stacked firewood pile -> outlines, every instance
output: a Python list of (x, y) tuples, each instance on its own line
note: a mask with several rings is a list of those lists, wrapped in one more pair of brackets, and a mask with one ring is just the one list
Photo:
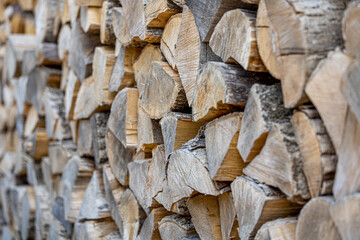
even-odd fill
[(247, 239), (268, 240), (352, 240), (360, 238), (360, 1), (326, 0), (62, 0), (1, 0), (0, 5), (0, 65), (1, 69), (0, 140), (0, 239), (65, 239), (178, 240), (193, 239), (212, 240)]

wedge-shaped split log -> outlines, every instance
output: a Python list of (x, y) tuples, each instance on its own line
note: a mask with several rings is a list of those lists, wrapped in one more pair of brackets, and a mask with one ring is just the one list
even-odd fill
[(295, 136), (297, 142), (303, 159), (303, 169), (308, 185), (310, 193), (312, 198), (322, 195), (327, 195), (331, 194), (333, 185), (337, 159), (333, 145), (322, 121), (318, 113), (314, 107), (310, 105), (304, 105), (295, 112), (291, 120), (292, 124), (294, 128)]
[(240, 240), (237, 230), (238, 226), (238, 221), (236, 215), (236, 210), (234, 204), (234, 202), (231, 191), (228, 191), (218, 196), (218, 199), (220, 215), (221, 231), (222, 239), (229, 239)]
[(360, 73), (360, 61), (358, 60), (354, 60), (350, 66), (348, 68), (341, 82), (341, 88), (344, 98), (345, 96), (346, 101), (348, 104), (350, 109), (355, 115), (358, 121), (360, 122), (360, 106), (359, 108), (360, 97), (358, 93), (360, 89), (360, 82), (358, 78), (358, 77)]
[(38, 128), (34, 130), (34, 131), (24, 142), (24, 150), (31, 156), (36, 160), (40, 159), (48, 154), (48, 141), (49, 141), (47, 137), (46, 129), (42, 128)]
[(71, 29), (69, 25), (67, 24), (63, 26), (62, 27), (59, 34), (57, 42), (58, 44), (58, 55), (61, 60), (64, 60), (69, 53), (70, 46), (71, 40)]
[(360, 20), (360, 9), (359, 2), (357, 1), (352, 1), (354, 2), (348, 4), (347, 6), (347, 10), (344, 12), (344, 16), (342, 22), (342, 32), (345, 44), (345, 46), (347, 53), (353, 56), (359, 56), (360, 52), (360, 36), (359, 31), (355, 30), (357, 29), (357, 24)]
[(296, 239), (296, 234), (297, 220), (296, 218), (288, 217), (290, 218), (285, 218), (274, 220), (275, 221), (270, 221), (262, 225), (260, 229), (258, 231), (256, 235), (255, 240), (273, 240), (280, 239), (287, 240)]
[(117, 227), (112, 218), (104, 218), (106, 219), (88, 221), (75, 223), (74, 232), (75, 238), (79, 240), (106, 239), (119, 240), (123, 239)]
[(106, 44), (114, 44), (116, 40), (114, 33), (112, 22), (113, 18), (112, 19), (112, 14), (113, 8), (117, 7), (121, 7), (120, 2), (116, 1), (104, 1), (102, 5), (101, 11), (100, 26), (100, 39), (101, 43)]
[[(150, 118), (155, 119), (161, 119), (167, 113), (171, 111), (181, 111), (188, 106), (184, 89), (181, 82), (179, 74), (171, 68), (169, 64), (165, 62), (155, 62), (153, 61), (151, 66), (150, 73), (146, 81), (144, 91), (140, 103), (140, 105)], [(161, 91), (158, 90), (161, 88)]]
[(94, 156), (96, 167), (99, 168), (108, 160), (106, 144), (105, 137), (106, 139), (106, 127), (109, 116), (109, 113), (95, 113), (90, 119), (91, 128), (92, 134), (92, 140)]
[(52, 42), (56, 41), (56, 37), (53, 33), (54, 29), (54, 25), (57, 11), (58, 0), (39, 0), (37, 3), (35, 10), (35, 19), (36, 31), (36, 35), (38, 42)]
[(145, 18), (146, 26), (149, 27), (160, 28), (164, 28), (168, 21), (171, 16), (181, 11), (181, 8), (179, 7), (171, 1), (167, 0), (149, 0), (145, 8)]
[(255, 24), (256, 20), (256, 11), (252, 11), (239, 9), (235, 9), (225, 13), (215, 28), (209, 44), (214, 53), (221, 57), (224, 62), (238, 62), (245, 70), (261, 72), (268, 72), (262, 61), (259, 54), (257, 45)]
[(93, 139), (92, 134), (93, 134), (91, 126), (90, 120), (80, 120), (78, 125), (78, 136), (77, 149), (77, 153), (82, 157), (94, 157)]
[(64, 168), (68, 162), (76, 153), (76, 146), (73, 142), (69, 140), (70, 141), (56, 142), (51, 142), (49, 145), (49, 156), (51, 167), (51, 173), (54, 174), (61, 174)]
[(36, 206), (35, 221), (35, 234), (36, 238), (41, 239), (47, 238), (50, 225), (49, 220), (51, 217), (51, 207), (50, 194), (47, 190), (45, 185), (35, 185), (34, 188)]
[(140, 232), (136, 239), (137, 240), (160, 240), (161, 238), (159, 230), (159, 222), (165, 217), (171, 215), (171, 212), (168, 212), (165, 208), (161, 207), (160, 208), (156, 208), (152, 210), (145, 220), (142, 227)]
[[(239, 226), (238, 231), (240, 238), (246, 240), (255, 236), (257, 231), (261, 226), (265, 222), (288, 216), (295, 215), (301, 210), (302, 206), (287, 200), (285, 195), (280, 192), (279, 190), (260, 183), (246, 176), (241, 176), (234, 181), (231, 185), (231, 188), (234, 200), (234, 205), (236, 210)], [(253, 206), (250, 208), (247, 206)]]
[(81, 207), (84, 197), (86, 190), (93, 174), (94, 168), (94, 163), (90, 159), (82, 158), (75, 155), (69, 161), (64, 168), (62, 176), (62, 192), (64, 199), (64, 206), (65, 218), (66, 220), (74, 223), (78, 219)]
[[(296, 239), (312, 240), (329, 239), (329, 240), (342, 239), (335, 224), (330, 214), (331, 207), (334, 203), (333, 197), (319, 197), (313, 199), (307, 203), (301, 211), (298, 218), (298, 222), (296, 232)], [(319, 227), (319, 223), (321, 223), (321, 227)]]
[(271, 128), (275, 124), (286, 124), (290, 122), (291, 114), (291, 110), (285, 109), (282, 95), (280, 85), (267, 86), (256, 84), (251, 89), (249, 92), (249, 98), (245, 108), (242, 120), (238, 143), (237, 147), (241, 156), (245, 162), (249, 162), (255, 158), (259, 154), (265, 143), (268, 134)]
[(101, 17), (102, 12), (102, 8), (101, 7), (87, 6), (81, 6), (80, 9), (80, 23), (82, 28), (85, 33), (98, 34), (100, 33)]
[(73, 120), (74, 111), (77, 97), (81, 84), (81, 83), (78, 79), (75, 74), (72, 70), (70, 70), (66, 86), (65, 97), (64, 96), (65, 113), (66, 119), (71, 120)]
[(25, 122), (24, 127), (24, 134), (23, 134), (25, 138), (29, 137), (34, 131), (37, 128), (45, 128), (45, 123), (44, 119), (39, 116), (36, 110), (33, 106), (31, 106), (28, 111)]
[(194, 100), (192, 104), (193, 118), (194, 121), (210, 121), (218, 117), (245, 107), (247, 102), (251, 87), (256, 83), (261, 84), (270, 84), (274, 82), (269, 74), (263, 73), (258, 73), (245, 71), (241, 66), (234, 65), (218, 62), (209, 62), (205, 64), (203, 69), (196, 82), (196, 89), (194, 95)]
[(162, 239), (182, 239), (182, 237), (189, 236), (196, 234), (196, 231), (193, 224), (192, 225), (191, 219), (190, 217), (186, 217), (179, 215), (175, 214), (173, 215), (167, 216), (162, 219), (159, 223), (159, 230), (161, 238)]

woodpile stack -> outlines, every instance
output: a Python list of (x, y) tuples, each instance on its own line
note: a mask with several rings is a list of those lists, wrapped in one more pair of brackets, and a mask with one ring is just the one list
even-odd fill
[(247, 239), (266, 240), (360, 240), (360, 1), (340, 0), (43, 0), (1, 0), (0, 8), (0, 239), (56, 239), (182, 240), (191, 239), (214, 240)]

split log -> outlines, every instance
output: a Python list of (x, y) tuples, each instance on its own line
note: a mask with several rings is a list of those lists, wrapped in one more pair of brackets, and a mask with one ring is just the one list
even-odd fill
[(69, 19), (72, 27), (77, 24), (76, 22), (78, 18), (79, 14), (80, 6), (77, 6), (73, 0), (66, 0), (67, 4), (67, 7), (64, 7), (68, 9), (68, 13), (64, 13), (69, 15)]
[(58, 54), (58, 45), (54, 43), (42, 43), (38, 45), (36, 49), (37, 60), (37, 64), (40, 65), (53, 66), (57, 66), (61, 65), (61, 61)]
[[(341, 139), (344, 129), (345, 119), (347, 108), (346, 100), (342, 93), (337, 89), (341, 89), (341, 80), (350, 64), (352, 59), (339, 50), (329, 53), (328, 58), (320, 62), (314, 71), (306, 87), (306, 92), (307, 94), (318, 111), (331, 138), (337, 153), (339, 152), (341, 144)], [(331, 99), (331, 108), (326, 100), (326, 98)]]
[(111, 111), (107, 127), (121, 143), (125, 148), (137, 148), (137, 107), (139, 94), (137, 89), (131, 88), (125, 88), (117, 94), (111, 108)]
[(311, 106), (304, 105), (295, 112), (291, 120), (294, 129), (296, 141), (299, 145), (300, 152), (303, 158), (303, 168), (309, 189), (312, 198), (322, 195), (328, 195), (332, 193), (333, 184), (336, 166), (337, 158), (335, 151), (329, 136), (319, 115), (315, 108)]
[(186, 3), (189, 7), (192, 12), (193, 12), (197, 27), (199, 30), (199, 34), (203, 42), (208, 42), (212, 35), (215, 27), (225, 12), (230, 11), (230, 10), (239, 8), (244, 9), (256, 10), (258, 2), (257, 0), (253, 1), (254, 0), (241, 0), (237, 1), (225, 0), (218, 0), (214, 1), (204, 0), (196, 1), (198, 0), (187, 0)]
[[(184, 89), (181, 82), (179, 74), (171, 68), (169, 64), (165, 62), (152, 62), (149, 75), (145, 83), (144, 91), (141, 99), (140, 106), (148, 115), (151, 119), (160, 119), (164, 116), (171, 111), (181, 111), (188, 106)], [(161, 92), (157, 90), (161, 88)]]
[(281, 65), (280, 67), (281, 62), (276, 53), (278, 52), (275, 48), (279, 47), (274, 44), (273, 46), (272, 38), (273, 40), (270, 23), (266, 7), (265, 0), (260, 0), (257, 12), (256, 25), (256, 38), (258, 50), (260, 56), (266, 68), (273, 77), (277, 79), (281, 79)]
[(139, 231), (143, 221), (146, 214), (142, 210), (130, 189), (126, 189), (119, 184), (114, 175), (109, 165), (104, 165), (103, 172), (105, 192), (106, 200), (108, 201), (111, 212), (112, 217), (116, 223), (122, 235), (123, 239), (135, 239)]
[(196, 234), (196, 231), (193, 224), (192, 223), (190, 218), (179, 215), (171, 215), (164, 217), (159, 223), (158, 222), (161, 239), (182, 239), (182, 237), (186, 236), (190, 236)]
[(61, 197), (56, 197), (54, 200), (52, 211), (52, 214), (56, 220), (60, 223), (61, 223), (61, 229), (58, 229), (61, 231), (61, 235), (71, 235), (72, 233), (72, 223), (66, 220), (65, 218), (64, 203), (64, 199)]
[(25, 50), (23, 57), (21, 71), (22, 76), (26, 76), (30, 74), (34, 69), (37, 65), (36, 49), (31, 49), (29, 50)]
[(105, 196), (104, 184), (102, 171), (95, 170), (85, 192), (81, 206), (79, 214), (79, 221), (94, 220), (98, 220), (107, 218), (111, 216), (108, 202), (106, 201)]
[(77, 153), (82, 157), (93, 157), (94, 155), (94, 150), (93, 146), (94, 146), (92, 141), (93, 137), (92, 134), (93, 134), (91, 125), (90, 120), (81, 120), (79, 121), (78, 132), (78, 136)]
[(69, 25), (67, 24), (63, 26), (62, 26), (57, 40), (58, 46), (58, 55), (61, 60), (63, 60), (67, 54), (69, 54), (70, 45), (71, 41), (71, 29)]
[(133, 156), (135, 153), (134, 149), (125, 148), (123, 145), (117, 138), (110, 130), (107, 130), (106, 139), (106, 145), (108, 156), (109, 161), (111, 168), (112, 168), (117, 179), (121, 184), (125, 186), (129, 184), (128, 167), (127, 169), (128, 163), (132, 161)]
[(359, 210), (360, 197), (360, 193), (355, 194), (351, 195), (345, 197), (333, 204), (331, 208), (330, 207), (330, 212), (332, 219), (336, 226), (340, 234), (342, 239), (346, 240), (355, 239), (360, 235), (360, 232), (357, 224), (359, 221), (359, 217), (360, 208)]
[(48, 140), (46, 130), (43, 128), (38, 128), (34, 130), (34, 131), (27, 139), (24, 143), (25, 148), (24, 146), (26, 152), (35, 159), (40, 159), (48, 154)]
[(220, 214), (218, 200), (218, 198), (213, 196), (197, 195), (198, 196), (191, 197), (188, 201), (187, 205), (195, 228), (201, 239), (206, 239), (213, 240), (218, 239), (218, 240), (222, 239), (221, 231)]
[(164, 143), (163, 138), (161, 130), (160, 122), (157, 120), (152, 119), (145, 113), (141, 107), (138, 107), (138, 111), (137, 130), (138, 135), (137, 140), (138, 140), (137, 145), (137, 151), (147, 151), (148, 149), (152, 150), (155, 146)]
[(45, 128), (45, 123), (43, 118), (40, 118), (36, 110), (33, 106), (31, 106), (27, 114), (25, 123), (24, 128), (24, 137), (26, 138), (30, 136), (35, 130), (37, 128)]
[[(120, 3), (115, 1), (104, 1), (101, 9), (100, 28), (100, 40), (102, 44), (114, 44), (116, 39), (113, 28), (112, 23), (112, 9), (116, 7), (120, 7)], [(132, 17), (136, 17), (133, 14)]]
[(77, 120), (71, 120), (73, 121), (69, 121), (69, 123), (71, 130), (72, 139), (75, 145), (76, 144), (78, 143), (78, 129), (79, 121)]
[(175, 62), (181, 78), (182, 83), (184, 87), (189, 105), (192, 105), (194, 95), (194, 91), (197, 77), (198, 77), (199, 71), (202, 67), (202, 65), (208, 61), (220, 61), (221, 59), (216, 56), (212, 51), (208, 45), (201, 43), (199, 35), (198, 29), (195, 22), (194, 17), (190, 9), (186, 6), (184, 6), (178, 38), (177, 39), (175, 55)]
[(29, 105), (26, 101), (29, 97), (26, 93), (27, 91), (28, 77), (23, 77), (23, 76), (17, 79), (13, 79), (10, 81), (13, 89), (14, 89), (14, 96), (16, 104), (17, 112), (23, 115), (26, 115), (29, 110)]
[(39, 42), (55, 42), (56, 38), (53, 33), (54, 25), (57, 11), (58, 1), (59, 0), (38, 0), (35, 11), (36, 34), (38, 41)]
[(43, 179), (47, 188), (47, 191), (51, 194), (52, 194), (53, 186), (53, 181), (51, 167), (50, 161), (49, 157), (43, 157), (41, 161), (41, 170)]
[(96, 220), (86, 221), (82, 223), (80, 222), (75, 223), (75, 227), (74, 231), (75, 239), (82, 240), (108, 239), (117, 240), (121, 240), (122, 238), (117, 227), (114, 222), (111, 218), (104, 218), (106, 219)]
[(178, 6), (171, 1), (165, 0), (151, 0), (146, 4), (145, 11), (145, 18), (146, 26), (149, 27), (160, 28), (164, 28), (171, 16), (175, 14), (180, 12), (181, 10)]
[(154, 45), (148, 44), (144, 48), (136, 61), (133, 65), (134, 70), (135, 74), (135, 78), (137, 85), (138, 90), (139, 88), (139, 96), (142, 97), (145, 88), (145, 84), (150, 72), (151, 64), (154, 61), (163, 61), (164, 59), (161, 52), (159, 47)]
[(360, 140), (360, 128), (359, 123), (357, 119), (353, 113), (349, 110), (346, 117), (346, 121), (344, 129), (342, 145), (338, 154), (338, 161), (336, 169), (335, 179), (333, 189), (333, 194), (335, 199), (338, 200), (345, 196), (360, 190), (360, 176), (359, 172), (360, 160), (360, 150), (358, 147)]
[(239, 133), (241, 125), (242, 113), (233, 113), (214, 120), (206, 125), (205, 134), (206, 151), (208, 163), (209, 172), (212, 179), (218, 181), (233, 181), (238, 176), (242, 175), (242, 169), (247, 166), (242, 159), (237, 149), (237, 142), (239, 137)]
[(156, 240), (161, 239), (160, 233), (158, 227), (159, 229), (159, 222), (165, 217), (170, 215), (172, 214), (165, 209), (161, 207), (162, 208), (157, 208), (153, 209), (149, 215), (147, 217), (144, 222), (140, 232), (136, 239), (139, 240)]
[(135, 78), (135, 74), (133, 65), (136, 60), (139, 56), (143, 48), (137, 47), (122, 47), (119, 54), (116, 59), (114, 66), (112, 70), (111, 75), (109, 82), (109, 86), (108, 90), (111, 92), (117, 92), (121, 90), (126, 87), (133, 87), (136, 85)]
[(60, 174), (62, 173), (64, 168), (70, 159), (75, 155), (76, 151), (76, 145), (74, 145), (72, 141), (66, 141), (62, 142), (51, 142), (49, 145), (49, 158), (51, 166), (51, 173), (54, 174)]
[(67, 86), (68, 79), (70, 70), (71, 70), (69, 65), (68, 64), (68, 55), (67, 53), (64, 57), (64, 59), (62, 61), (62, 65), (61, 70), (62, 70), (61, 74), (60, 89), (63, 91), (65, 91)]
[(220, 215), (221, 231), (222, 239), (229, 239), (240, 240), (237, 230), (238, 226), (238, 223), (236, 215), (236, 211), (234, 205), (234, 203), (231, 191), (228, 191), (218, 196), (218, 199)]
[(34, 187), (35, 198), (36, 202), (35, 227), (35, 234), (36, 238), (40, 239), (44, 239), (47, 238), (50, 225), (49, 219), (51, 218), (51, 205), (49, 193), (48, 193), (45, 185), (38, 185)]
[(69, 51), (69, 64), (81, 82), (85, 82), (83, 81), (92, 74), (92, 67), (95, 49), (96, 46), (100, 45), (100, 41), (97, 35), (86, 34), (82, 29), (78, 20), (72, 27), (71, 38), (71, 43)]
[(78, 79), (75, 74), (71, 69), (67, 80), (65, 95), (64, 97), (65, 113), (66, 119), (71, 120), (73, 120), (75, 105), (77, 97), (80, 87), (81, 83)]
[[(269, 74), (250, 72), (246, 71), (240, 66), (217, 62), (207, 62), (204, 67), (196, 82), (196, 88), (194, 94), (194, 100), (192, 104), (193, 116), (193, 121), (210, 121), (218, 117), (245, 107), (251, 87), (256, 83), (261, 84), (270, 84), (274, 82)], [(185, 84), (183, 83), (185, 90), (186, 92)]]
[(255, 240), (273, 240), (277, 239), (288, 240), (296, 239), (296, 230), (297, 222), (296, 218), (285, 218), (283, 219), (279, 219), (265, 223), (258, 231), (255, 237)]
[(75, 5), (80, 6), (92, 6), (101, 7), (104, 0), (75, 0)]
[(81, 26), (84, 32), (86, 33), (95, 34), (99, 34), (100, 32), (101, 19), (102, 9), (101, 7), (83, 6), (81, 6), (80, 11), (80, 20)]
[(221, 57), (224, 62), (238, 62), (245, 70), (261, 72), (268, 72), (259, 54), (256, 38), (256, 30), (255, 26), (256, 18), (256, 12), (239, 9), (235, 9), (225, 13), (215, 28), (210, 40), (209, 44), (214, 53)]
[(360, 47), (359, 49), (360, 44), (359, 40), (360, 36), (356, 26), (357, 26), (357, 24), (360, 20), (359, 15), (360, 17), (360, 9), (359, 2), (357, 1), (353, 1), (353, 2), (348, 4), (347, 6), (347, 10), (344, 12), (344, 16), (342, 22), (342, 31), (343, 37), (345, 44), (346, 52), (354, 57), (359, 55), (360, 53)]
[(35, 9), (36, 5), (35, 3), (36, 3), (35, 1), (31, 0), (19, 0), (18, 2), (20, 6), (23, 11), (33, 11)]
[(193, 122), (191, 120), (191, 114), (175, 113), (170, 113), (165, 115), (160, 122), (164, 142), (166, 158), (167, 158), (176, 150), (182, 147), (182, 145), (196, 136), (202, 124)]
[(108, 91), (111, 74), (113, 68), (116, 60), (114, 53), (114, 49), (111, 47), (96, 47), (95, 52), (93, 64), (93, 73), (95, 92), (95, 98), (97, 102), (100, 106), (106, 105), (110, 105), (114, 99), (117, 93), (112, 93)]
[(91, 117), (94, 113), (100, 111), (105, 110), (109, 107), (100, 107), (95, 98), (95, 92), (94, 81), (93, 77), (89, 77), (81, 84), (76, 100), (74, 112), (74, 117), (72, 117), (76, 120), (83, 119), (87, 119)]
[(291, 114), (290, 110), (285, 109), (281, 92), (280, 85), (267, 86), (256, 84), (251, 89), (249, 93), (248, 101), (245, 108), (242, 121), (237, 148), (238, 148), (240, 154), (245, 162), (249, 162), (255, 158), (259, 154), (265, 143), (269, 131), (274, 124), (285, 124), (290, 122)]
[(92, 132), (92, 140), (95, 163), (96, 167), (99, 168), (108, 160), (106, 145), (105, 139), (106, 135), (106, 126), (109, 115), (108, 113), (95, 113), (90, 119), (91, 126), (88, 128), (91, 128)]
[(358, 92), (360, 87), (358, 77), (359, 72), (360, 74), (360, 62), (358, 59), (353, 61), (351, 65), (348, 68), (343, 77), (341, 84), (341, 88), (343, 95), (345, 98), (349, 106), (349, 108), (354, 114), (359, 122), (360, 122), (360, 110), (359, 106), (360, 98), (358, 95)]
[[(239, 226), (238, 231), (240, 239), (245, 240), (255, 236), (256, 233), (263, 223), (283, 217), (295, 215), (299, 212), (302, 206), (291, 202), (278, 190), (257, 182), (254, 180), (246, 176), (241, 176), (234, 181), (231, 185), (231, 188), (234, 200), (234, 205), (236, 210)], [(251, 210), (248, 206), (252, 206)]]
[(88, 159), (82, 158), (78, 156), (73, 156), (69, 161), (64, 168), (62, 175), (62, 191), (64, 199), (64, 206), (65, 218), (67, 221), (74, 222), (77, 220), (86, 190), (89, 183), (93, 174), (94, 166), (93, 162)]
[(126, 46), (135, 44), (134, 43), (130, 37), (130, 33), (128, 27), (127, 21), (124, 15), (124, 9), (121, 7), (116, 7), (112, 9), (112, 21), (113, 29), (116, 39), (116, 45)]
[(176, 14), (171, 17), (166, 24), (164, 30), (161, 40), (160, 44), (160, 48), (164, 56), (169, 64), (173, 69), (177, 70), (176, 63), (176, 49), (180, 28), (181, 26), (182, 14)]
[[(298, 221), (296, 232), (296, 239), (312, 240), (323, 239), (330, 239), (328, 240), (337, 239), (341, 239), (341, 237), (330, 214), (330, 209), (334, 201), (331, 197), (319, 197), (313, 199), (307, 203), (301, 211), (299, 216)], [(318, 225), (321, 221), (321, 227), (318, 227)]]
[[(275, 1), (269, 0), (265, 0), (267, 12), (271, 24), (272, 38), (274, 36), (273, 45), (278, 46), (277, 51), (277, 55), (281, 62), (282, 78), (281, 78), (284, 95), (284, 103), (287, 108), (291, 108), (302, 104), (309, 100), (304, 91), (305, 86), (320, 60), (325, 58), (328, 52), (343, 44), (343, 40), (341, 34), (341, 20), (345, 6), (344, 1), (328, 1), (325, 5), (319, 0), (310, 3), (298, 4), (293, 4), (297, 1), (289, 0)], [(319, 39), (316, 41), (311, 41), (311, 39)]]

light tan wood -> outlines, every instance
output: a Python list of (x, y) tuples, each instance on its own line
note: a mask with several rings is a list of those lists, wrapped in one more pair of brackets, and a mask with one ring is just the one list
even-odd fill
[(91, 125), (90, 120), (80, 120), (78, 124), (78, 132), (77, 137), (78, 135), (77, 148), (77, 153), (82, 157), (94, 157), (93, 138), (92, 126)]
[(63, 26), (62, 26), (57, 40), (58, 44), (58, 56), (62, 61), (69, 52), (71, 40), (71, 29), (69, 25), (67, 24)]
[(54, 43), (41, 43), (43, 44), (39, 44), (36, 49), (37, 60), (37, 64), (41, 66), (41, 65), (52, 66), (57, 66), (61, 65), (61, 61), (58, 55), (58, 45)]
[(238, 240), (240, 239), (237, 231), (238, 225), (237, 217), (236, 216), (236, 212), (232, 195), (233, 194), (229, 191), (218, 196), (218, 199), (220, 215), (221, 231), (222, 239), (233, 239)]
[(82, 223), (80, 222), (75, 223), (74, 232), (75, 238), (80, 240), (111, 239), (118, 240), (122, 239), (118, 229), (114, 221), (110, 218), (104, 218), (106, 219), (96, 220), (86, 221)]
[(101, 7), (104, 0), (75, 0), (75, 5), (82, 6), (94, 6)]
[(102, 8), (100, 7), (85, 6), (81, 6), (80, 9), (80, 20), (81, 26), (84, 32), (94, 34), (100, 34), (101, 16)]
[(160, 44), (160, 48), (164, 56), (173, 69), (177, 70), (176, 63), (176, 47), (182, 20), (182, 14), (179, 13), (170, 17), (165, 26), (164, 29)]
[(31, 106), (27, 114), (25, 123), (24, 128), (24, 136), (25, 138), (29, 137), (36, 128), (45, 128), (45, 124), (44, 119), (40, 118), (36, 110), (33, 106)]
[(282, 218), (284, 219), (279, 219), (265, 223), (258, 231), (255, 237), (255, 240), (271, 240), (276, 239), (289, 240), (296, 239), (296, 233), (297, 219), (295, 218)]
[(359, 20), (360, 14), (360, 6), (358, 1), (353, 1), (355, 2), (350, 3), (347, 5), (347, 9), (344, 13), (344, 16), (342, 22), (342, 32), (345, 44), (346, 52), (350, 55), (354, 56), (358, 56), (360, 52), (359, 43), (359, 32), (356, 27), (357, 24)]
[(106, 44), (114, 44), (116, 39), (115, 37), (113, 28), (112, 23), (112, 9), (116, 7), (120, 7), (120, 3), (115, 1), (104, 1), (101, 9), (100, 28), (100, 39), (101, 43)]
[(166, 211), (166, 209), (162, 208), (154, 208), (145, 220), (142, 227), (137, 239), (160, 240), (161, 238), (159, 230), (159, 222), (165, 217), (171, 214), (170, 212)]
[(145, 8), (145, 18), (146, 26), (149, 27), (161, 28), (165, 27), (166, 24), (171, 16), (175, 14), (180, 12), (180, 8), (175, 4), (171, 1), (165, 0), (149, 0)]
[(191, 221), (190, 217), (186, 217), (179, 215), (171, 215), (163, 218), (159, 223), (159, 230), (161, 238), (162, 239), (167, 239), (171, 240), (180, 239), (185, 236), (190, 236), (196, 234), (196, 232), (194, 226)]
[(81, 83), (78, 79), (75, 74), (72, 70), (70, 70), (67, 82), (64, 99), (65, 111), (65, 115), (68, 120), (73, 120), (74, 116), (74, 111), (77, 97), (81, 84)]
[(51, 174), (53, 175), (62, 173), (65, 166), (72, 156), (76, 154), (76, 145), (71, 141), (65, 141), (63, 142), (51, 142), (49, 145), (49, 157), (51, 169)]

